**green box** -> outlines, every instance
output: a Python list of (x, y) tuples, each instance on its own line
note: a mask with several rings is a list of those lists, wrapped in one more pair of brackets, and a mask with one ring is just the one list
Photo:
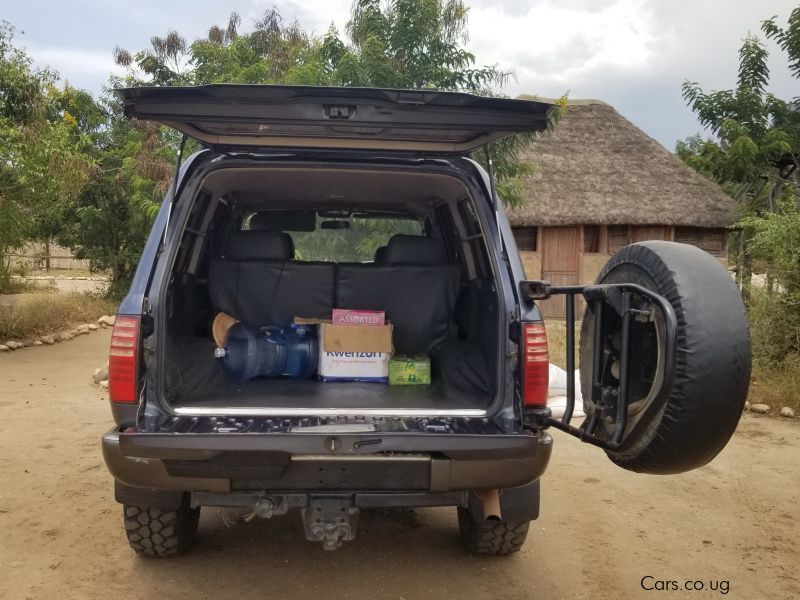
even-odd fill
[(430, 358), (424, 355), (396, 355), (389, 361), (389, 385), (426, 385), (431, 383)]

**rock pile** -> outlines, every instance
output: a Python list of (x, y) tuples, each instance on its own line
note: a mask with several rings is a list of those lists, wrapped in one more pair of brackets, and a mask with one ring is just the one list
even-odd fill
[(99, 318), (96, 323), (88, 323), (80, 324), (71, 329), (42, 336), (35, 339), (11, 340), (0, 343), (0, 352), (16, 351), (25, 348), (37, 346), (50, 345), (64, 341), (68, 341), (73, 339), (78, 336), (109, 327), (115, 324), (116, 317), (113, 315), (104, 315)]

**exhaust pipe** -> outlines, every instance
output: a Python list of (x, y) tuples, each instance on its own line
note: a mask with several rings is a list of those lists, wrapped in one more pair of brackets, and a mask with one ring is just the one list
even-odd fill
[(498, 489), (488, 489), (484, 490), (477, 490), (476, 493), (482, 502), (484, 519), (501, 520), (501, 512)]

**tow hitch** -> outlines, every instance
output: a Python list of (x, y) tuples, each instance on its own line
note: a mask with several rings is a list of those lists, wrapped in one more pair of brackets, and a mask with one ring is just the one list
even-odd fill
[(359, 510), (352, 495), (338, 495), (320, 496), (294, 493), (286, 494), (269, 494), (262, 492), (238, 492), (228, 493), (192, 492), (191, 499), (191, 507), (208, 506), (247, 508), (248, 512), (239, 519), (247, 524), (256, 517), (268, 519), (274, 516), (287, 514), (289, 508), (300, 508), (306, 538), (310, 541), (322, 541), (324, 550), (335, 550), (341, 547), (344, 541), (353, 541), (356, 536)]
[(324, 550), (335, 550), (342, 546), (342, 541), (351, 541), (355, 539), (358, 513), (359, 509), (354, 506), (351, 498), (334, 497), (330, 498), (311, 497), (307, 506), (302, 509), (302, 518), (304, 525), (306, 538), (310, 541), (322, 541)]
[[(578, 428), (570, 424), (575, 404), (575, 378), (568, 374), (566, 409), (561, 419), (553, 418), (549, 408), (528, 409), (524, 416), (526, 425), (538, 428), (552, 426), (584, 441), (608, 450), (622, 450), (640, 424), (646, 424), (663, 408), (674, 381), (677, 323), (674, 309), (666, 298), (640, 285), (628, 283), (575, 286), (553, 286), (547, 281), (524, 281), (519, 284), (522, 296), (532, 301), (563, 294), (566, 302), (566, 372), (571, 375), (575, 370), (575, 296), (582, 295), (587, 305), (586, 316), (594, 322), (588, 332), (585, 323), (583, 336), (591, 338), (591, 355), (588, 378), (583, 374), (586, 417)], [(642, 356), (646, 354), (653, 357), (648, 363)], [(581, 345), (583, 350), (587, 342), (584, 338)], [(642, 352), (645, 346), (653, 352)]]

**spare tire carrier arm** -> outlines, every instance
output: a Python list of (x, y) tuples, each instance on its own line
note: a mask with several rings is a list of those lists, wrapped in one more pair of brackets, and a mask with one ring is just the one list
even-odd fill
[[(552, 426), (584, 441), (607, 450), (616, 450), (623, 446), (629, 406), (628, 382), (630, 359), (631, 318), (652, 318), (652, 310), (658, 310), (663, 317), (665, 330), (662, 342), (663, 378), (653, 400), (646, 409), (645, 418), (660, 410), (668, 398), (675, 376), (675, 354), (677, 335), (677, 321), (673, 307), (667, 299), (642, 286), (631, 283), (603, 284), (576, 286), (553, 286), (547, 281), (521, 281), (520, 286), (521, 296), (531, 302), (549, 298), (556, 295), (564, 295), (566, 304), (566, 348), (567, 398), (565, 413), (561, 419), (554, 419), (549, 408), (526, 409), (523, 416), (526, 426), (537, 428)], [(581, 294), (595, 313), (594, 345), (591, 378), (591, 401), (594, 406), (607, 406), (611, 409), (614, 427), (610, 434), (599, 436), (600, 410), (594, 410), (578, 428), (570, 424), (575, 404), (575, 296)], [(611, 306), (622, 318), (619, 385), (615, 393), (602, 383), (603, 359), (603, 305)], [(641, 297), (650, 310), (632, 306), (633, 296)]]

